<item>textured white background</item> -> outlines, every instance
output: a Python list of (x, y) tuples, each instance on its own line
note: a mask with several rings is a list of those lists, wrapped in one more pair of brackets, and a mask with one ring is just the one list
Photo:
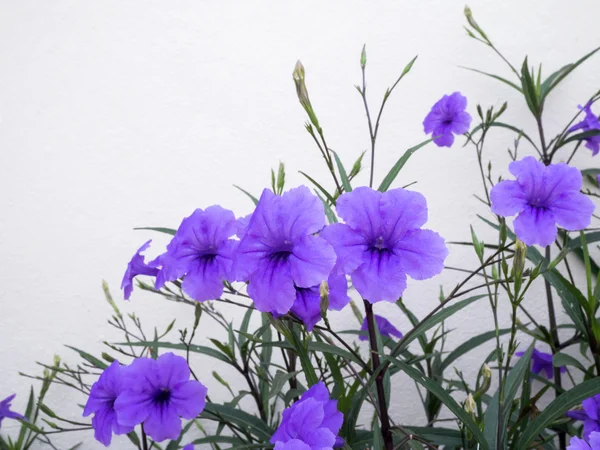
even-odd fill
[[(381, 128), (376, 168), (377, 181), (406, 148), (423, 140), (421, 121), (437, 98), (459, 89), (469, 98), (469, 111), (474, 115), (476, 103), (499, 106), (509, 100), (505, 121), (533, 128), (524, 103), (506, 86), (458, 67), (463, 64), (508, 76), (512, 75), (492, 53), (465, 35), (462, 1), (380, 2), (357, 1), (248, 2), (34, 1), (0, 1), (0, 262), (0, 399), (16, 391), (15, 409), (23, 410), (30, 382), (17, 372), (39, 373), (35, 361), (50, 361), (55, 352), (72, 362), (77, 358), (62, 344), (73, 344), (98, 355), (103, 340), (118, 341), (121, 337), (105, 323), (111, 311), (103, 299), (100, 280), (107, 279), (116, 298), (123, 270), (134, 249), (154, 234), (131, 230), (138, 226), (175, 226), (195, 208), (218, 203), (246, 215), (252, 206), (231, 184), (238, 184), (257, 194), (269, 182), (269, 170), (281, 160), (287, 163), (289, 186), (304, 182), (297, 170), (309, 171), (320, 180), (327, 180), (319, 155), (303, 128), (305, 117), (297, 101), (290, 72), (299, 57), (306, 66), (309, 92), (330, 144), (348, 165), (369, 145), (362, 104), (353, 85), (360, 81), (359, 55), (362, 44), (367, 42), (369, 97), (374, 107), (410, 58), (419, 53), (418, 62), (389, 102)], [(511, 61), (518, 65), (527, 54), (534, 63), (543, 61), (546, 74), (600, 45), (597, 21), (600, 5), (596, 0), (474, 1), (470, 4), (479, 22)], [(456, 145), (451, 150), (429, 146), (414, 155), (395, 185), (418, 181), (414, 188), (427, 196), (431, 213), (428, 225), (450, 240), (468, 240), (470, 222), (482, 237), (487, 232), (474, 215), (486, 212), (471, 194), (480, 190), (473, 148)], [(546, 123), (550, 134), (559, 130), (576, 108), (598, 88), (599, 56), (580, 68), (547, 102)], [(163, 326), (174, 316), (179, 329), (190, 325), (194, 317), (189, 307), (168, 303), (136, 291), (125, 310), (137, 312), (148, 327)], [(461, 275), (449, 271), (431, 281), (410, 283), (404, 299), (421, 316), (436, 305), (440, 283), (449, 291)], [(492, 318), (484, 301), (451, 321), (450, 346), (492, 327)], [(422, 419), (413, 385), (400, 376), (394, 381), (393, 418), (408, 425)], [(511, 134), (494, 131), (486, 149), (496, 162), (496, 174), (506, 174), (506, 148), (512, 144)], [(83, 399), (69, 391), (55, 390), (49, 403), (64, 415), (77, 419)], [(196, 370), (217, 400), (228, 398), (224, 389), (211, 378), (212, 363), (198, 363)], [(408, 323), (394, 305), (378, 304), (375, 311), (388, 315), (396, 326), (407, 331)], [(83, 440), (85, 449), (101, 448), (88, 433), (68, 435), (58, 441), (61, 448)], [(449, 264), (472, 267), (475, 263), (470, 251), (452, 246)], [(488, 347), (458, 363), (471, 376)], [(536, 289), (526, 302), (543, 319), (542, 289)], [(346, 311), (332, 316), (337, 327), (356, 327), (352, 313)], [(215, 332), (207, 320), (201, 327), (198, 343)], [(585, 151), (576, 160), (581, 167), (593, 165)], [(166, 241), (159, 235), (150, 254), (157, 254)], [(14, 423), (6, 422), (2, 432), (15, 432)]]

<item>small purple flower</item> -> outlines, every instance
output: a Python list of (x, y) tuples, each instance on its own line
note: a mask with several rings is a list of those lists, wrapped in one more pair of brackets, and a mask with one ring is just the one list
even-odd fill
[(567, 412), (567, 416), (579, 421), (583, 421), (583, 436), (586, 440), (590, 439), (590, 434), (596, 432), (600, 432), (600, 393), (587, 399), (582, 402), (582, 410), (573, 410)]
[(185, 276), (182, 285), (183, 290), (194, 299), (198, 301), (204, 301), (219, 298), (223, 291), (223, 280), (230, 278), (233, 261), (233, 256), (238, 244), (236, 240), (230, 239), (237, 231), (237, 222), (232, 212), (216, 205), (204, 209), (197, 209), (188, 217), (183, 220), (174, 237), (167, 247), (167, 251), (155, 261), (163, 266), (156, 279), (156, 289), (160, 289), (165, 283)]
[(281, 424), (269, 441), (276, 445), (276, 449), (293, 450), (330, 450), (341, 441), (336, 437), (343, 423), (343, 414), (337, 410), (337, 401), (330, 399), (328, 390), (324, 383), (320, 381), (303, 394), (300, 399), (284, 411)]
[[(393, 336), (399, 339), (403, 338), (403, 334), (397, 329), (385, 318), (379, 315), (374, 315), (375, 321), (381, 335), (387, 337)], [(360, 330), (362, 332), (358, 340), (365, 341), (369, 340), (368, 329), (368, 324), (366, 316)]]
[(281, 196), (277, 196), (268, 189), (264, 190), (239, 245), (235, 263), (235, 271), (238, 281), (248, 281), (248, 293), (259, 311), (284, 314), (290, 310), (297, 296), (296, 288), (310, 288), (318, 285), (327, 278), (335, 262), (335, 253), (329, 244), (316, 234), (325, 226), (324, 208), (320, 200), (304, 185), (288, 191)]
[(451, 147), (454, 141), (454, 134), (464, 134), (469, 130), (472, 119), (469, 113), (465, 112), (467, 105), (467, 99), (457, 91), (450, 95), (445, 95), (438, 101), (437, 101), (423, 121), (424, 130), (426, 134), (432, 133), (432, 136), (437, 138), (434, 141), (438, 147)]
[(400, 188), (382, 193), (367, 187), (361, 187), (343, 195), (338, 199), (336, 208), (339, 216), (345, 220), (345, 224), (337, 223), (330, 225), (322, 232), (322, 236), (334, 247), (338, 258), (336, 267), (342, 272), (350, 275), (354, 286), (363, 298), (372, 303), (383, 301), (396, 301), (403, 293), (407, 284), (407, 275), (418, 280), (430, 278), (442, 271), (448, 251), (441, 236), (433, 231), (420, 229), (427, 220), (427, 211), (426, 200), (421, 194)]
[(12, 400), (15, 398), (16, 394), (14, 394), (0, 401), (0, 429), (3, 419), (7, 418), (11, 419), (15, 419), (28, 420), (24, 416), (20, 414), (10, 410)]
[(190, 371), (185, 358), (169, 353), (165, 353), (156, 360), (149, 358), (137, 358), (129, 367), (127, 373), (126, 388), (118, 397), (114, 405), (119, 423), (128, 426), (134, 426), (143, 422), (146, 433), (158, 442), (168, 439), (174, 440), (178, 438), (182, 428), (180, 416), (186, 419), (192, 419), (197, 417), (205, 407), (206, 401), (207, 388), (198, 381), (190, 380)]
[(589, 438), (589, 442), (586, 441), (577, 437), (572, 437), (569, 444), (571, 444), (567, 448), (567, 450), (600, 450), (600, 433), (596, 432), (592, 432)]
[[(583, 107), (580, 105), (579, 109), (585, 112), (585, 118), (580, 122), (571, 127), (568, 131), (571, 132), (578, 130), (582, 130), (584, 132), (592, 131), (596, 130), (600, 132), (600, 122), (598, 117), (591, 110), (592, 103), (590, 102)], [(586, 147), (591, 150), (593, 156), (597, 155), (600, 151), (600, 134), (598, 135), (591, 136), (585, 139)]]
[(110, 445), (113, 433), (117, 435), (126, 434), (134, 430), (134, 426), (127, 426), (123, 425), (118, 422), (114, 406), (116, 399), (122, 392), (124, 388), (124, 374), (127, 368), (120, 366), (119, 361), (114, 361), (109, 367), (104, 370), (97, 381), (93, 384), (86, 404), (82, 415), (86, 417), (93, 413), (92, 424), (95, 439), (107, 447)]
[(121, 287), (124, 291), (124, 298), (129, 301), (133, 288), (133, 279), (138, 275), (156, 276), (158, 273), (158, 269), (152, 267), (145, 263), (144, 258), (141, 254), (143, 252), (149, 247), (151, 240), (149, 240), (141, 246), (134, 255), (128, 264), (122, 282)]
[[(321, 309), (320, 304), (321, 300), (319, 291), (320, 285), (307, 288), (302, 288), (296, 287), (296, 298), (291, 309), (296, 316), (302, 320), (308, 330), (311, 331), (315, 325), (321, 318)], [(331, 274), (328, 279), (329, 294), (328, 296), (330, 309), (339, 311), (349, 303), (350, 299), (347, 293), (347, 282), (345, 276), (340, 274)]]
[(490, 193), (492, 212), (501, 216), (511, 216), (518, 214), (514, 222), (515, 234), (527, 245), (538, 244), (542, 246), (550, 245), (556, 238), (558, 225), (569, 231), (581, 230), (589, 226), (594, 208), (593, 202), (585, 195), (579, 192), (582, 185), (582, 176), (579, 170), (562, 163), (546, 166), (529, 155), (519, 161), (511, 162), (508, 169), (517, 179), (502, 181), (494, 186)]
[[(552, 354), (546, 353), (538, 350), (534, 348), (532, 354), (531, 359), (533, 362), (531, 372), (535, 374), (540, 374), (541, 372), (545, 372), (548, 379), (553, 379), (554, 367), (552, 361)], [(516, 352), (515, 355), (519, 357), (523, 356), (524, 352)], [(565, 372), (565, 367), (561, 367), (560, 371)]]

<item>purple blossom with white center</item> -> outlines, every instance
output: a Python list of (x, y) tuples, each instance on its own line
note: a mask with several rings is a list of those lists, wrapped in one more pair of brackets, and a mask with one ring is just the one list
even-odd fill
[(151, 266), (145, 263), (144, 256), (140, 255), (150, 246), (151, 240), (149, 240), (141, 246), (136, 252), (128, 264), (122, 281), (121, 288), (124, 292), (124, 298), (129, 301), (133, 288), (133, 280), (136, 276), (141, 275), (156, 276), (159, 272), (157, 268)]
[(168, 439), (174, 440), (178, 438), (182, 430), (181, 417), (185, 419), (194, 419), (203, 411), (206, 401), (207, 388), (201, 383), (195, 380), (190, 380), (190, 370), (185, 358), (169, 353), (165, 353), (155, 360), (150, 358), (137, 358), (129, 367), (126, 374), (126, 387), (116, 400), (114, 405), (119, 423), (126, 426), (133, 426), (142, 423), (147, 434), (158, 442)]
[[(534, 348), (532, 352), (531, 358), (532, 362), (531, 372), (535, 374), (539, 374), (545, 372), (547, 379), (553, 379), (554, 367), (552, 362), (553, 358), (552, 354), (540, 351)], [(516, 352), (515, 355), (519, 357), (523, 356), (524, 352)], [(560, 370), (561, 372), (565, 372), (565, 367), (561, 367)]]
[(581, 230), (589, 226), (594, 208), (593, 202), (585, 195), (580, 192), (582, 184), (582, 176), (579, 170), (562, 163), (546, 166), (529, 155), (519, 161), (511, 162), (508, 169), (517, 179), (501, 181), (493, 187), (490, 194), (492, 212), (501, 216), (511, 216), (518, 214), (514, 222), (514, 229), (518, 238), (528, 245), (537, 244), (543, 246), (551, 245), (557, 235), (557, 225), (569, 231)]
[(84, 417), (88, 416), (93, 413), (92, 424), (95, 439), (108, 447), (111, 442), (113, 433), (117, 435), (126, 434), (134, 430), (134, 426), (126, 426), (119, 423), (117, 417), (114, 407), (114, 403), (125, 387), (124, 382), (124, 374), (127, 368), (120, 365), (118, 361), (114, 361), (109, 367), (104, 370), (97, 381), (93, 384), (83, 412)]
[(454, 141), (454, 134), (465, 134), (469, 129), (473, 118), (466, 111), (467, 103), (467, 99), (457, 91), (449, 95), (445, 95), (438, 101), (434, 105), (423, 121), (424, 130), (426, 134), (433, 134), (435, 144), (440, 147), (451, 147)]
[(11, 410), (11, 401), (15, 398), (16, 394), (14, 394), (0, 401), (0, 429), (2, 422), (5, 418), (11, 419), (15, 419), (28, 420), (24, 416)]
[(567, 412), (567, 416), (575, 420), (582, 421), (583, 423), (583, 437), (587, 440), (589, 439), (591, 434), (595, 432), (600, 432), (600, 393), (587, 399), (582, 402), (582, 410), (572, 410)]
[[(583, 107), (581, 106), (578, 108), (585, 113), (584, 119), (580, 122), (571, 127), (568, 131), (571, 132), (579, 130), (583, 132), (587, 132), (596, 130), (600, 133), (600, 120), (591, 110), (592, 103), (590, 102)], [(600, 134), (583, 139), (586, 141), (586, 148), (591, 149), (593, 157), (600, 152)]]
[[(320, 322), (321, 316), (321, 310), (320, 285), (307, 288), (302, 288), (296, 287), (296, 298), (292, 306), (291, 310), (296, 316), (302, 320), (308, 330), (311, 331), (316, 323)], [(336, 310), (340, 310), (348, 304), (350, 299), (347, 293), (347, 284), (346, 277), (342, 274), (330, 274), (328, 281), (329, 293), (328, 297), (329, 301), (329, 309)]]
[(296, 298), (296, 288), (312, 288), (327, 279), (334, 265), (336, 257), (332, 247), (322, 238), (316, 234), (325, 226), (324, 208), (320, 200), (304, 185), (286, 192), (281, 196), (276, 195), (268, 189), (264, 190), (239, 245), (235, 262), (235, 273), (238, 281), (248, 281), (248, 293), (259, 311), (277, 314), (285, 314), (290, 310)]
[(343, 422), (343, 414), (337, 410), (337, 401), (330, 399), (328, 390), (324, 383), (320, 381), (303, 394), (300, 399), (283, 412), (281, 424), (269, 441), (276, 445), (276, 449), (293, 450), (330, 450), (342, 442), (337, 436)]
[(572, 437), (568, 446), (566, 450), (600, 450), (600, 432), (592, 432), (589, 437), (589, 441), (587, 442), (584, 440), (577, 437)]
[[(374, 315), (375, 321), (381, 335), (387, 337), (395, 337), (399, 339), (403, 338), (403, 334), (396, 328), (385, 318), (379, 315)], [(369, 339), (368, 330), (368, 321), (366, 316), (360, 330), (362, 332), (359, 337), (359, 340), (363, 341), (367, 341)]]
[(231, 272), (234, 254), (239, 242), (230, 238), (236, 234), (237, 228), (237, 222), (232, 212), (216, 205), (204, 209), (197, 209), (188, 217), (183, 220), (175, 235), (167, 247), (167, 251), (156, 260), (162, 267), (156, 278), (156, 289), (160, 289), (165, 283), (185, 276), (182, 285), (183, 290), (194, 300), (203, 301), (219, 298), (223, 291), (223, 280), (231, 278)]
[(427, 222), (427, 207), (425, 198), (421, 194), (400, 188), (382, 193), (367, 187), (360, 187), (343, 195), (338, 199), (336, 207), (338, 215), (344, 219), (345, 224), (337, 223), (328, 226), (321, 234), (335, 249), (338, 259), (336, 265), (338, 270), (351, 276), (353, 284), (362, 297), (372, 303), (383, 301), (395, 302), (403, 293), (407, 284), (407, 275), (414, 279), (421, 280), (433, 277), (442, 271), (448, 251), (441, 236), (433, 231), (420, 229)]

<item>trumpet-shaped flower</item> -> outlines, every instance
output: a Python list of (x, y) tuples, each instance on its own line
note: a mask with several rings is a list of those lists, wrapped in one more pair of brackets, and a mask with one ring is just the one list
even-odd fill
[(234, 214), (230, 211), (216, 205), (204, 209), (197, 209), (188, 217), (183, 220), (175, 235), (167, 247), (167, 251), (156, 260), (154, 264), (163, 265), (156, 279), (156, 289), (160, 289), (166, 282), (183, 277), (182, 289), (195, 300), (202, 301), (219, 298), (223, 291), (223, 280), (230, 278), (234, 254), (239, 242), (230, 238), (235, 235), (238, 227)]
[[(579, 106), (579, 109), (585, 113), (584, 119), (570, 128), (568, 131), (571, 132), (579, 130), (583, 132), (596, 131), (600, 132), (600, 122), (598, 117), (592, 112), (591, 108), (592, 104), (588, 103), (583, 107)], [(594, 156), (600, 152), (600, 134), (594, 135), (584, 139), (586, 143), (586, 147), (592, 151), (592, 155)]]
[(551, 245), (557, 235), (557, 225), (571, 231), (584, 229), (589, 225), (594, 208), (593, 202), (580, 191), (582, 184), (582, 176), (579, 170), (562, 163), (546, 165), (529, 156), (509, 164), (509, 170), (517, 179), (502, 181), (492, 188), (490, 195), (492, 212), (501, 216), (518, 216), (513, 222), (516, 236), (528, 245), (537, 244), (543, 246)]
[(248, 281), (248, 293), (259, 311), (285, 315), (290, 309), (297, 297), (296, 288), (310, 288), (318, 285), (327, 278), (335, 262), (335, 252), (325, 240), (316, 234), (325, 226), (324, 207), (320, 201), (305, 185), (288, 191), (281, 196), (277, 196), (269, 190), (264, 190), (242, 238), (236, 255), (235, 270), (238, 281)]
[(93, 413), (92, 424), (95, 439), (106, 446), (110, 445), (113, 433), (117, 435), (126, 434), (134, 430), (134, 426), (130, 425), (123, 425), (118, 422), (114, 406), (116, 399), (122, 392), (124, 388), (124, 374), (127, 368), (120, 365), (118, 361), (114, 361), (109, 367), (105, 369), (97, 381), (93, 384), (83, 412), (83, 417), (88, 416)]
[[(554, 367), (552, 361), (553, 357), (552, 354), (536, 350), (534, 347), (531, 358), (532, 362), (531, 372), (535, 374), (539, 374), (545, 372), (547, 379), (553, 379)], [(514, 356), (523, 356), (524, 352), (516, 352)], [(560, 368), (561, 372), (567, 370), (563, 367)]]
[(367, 187), (359, 187), (353, 191), (342, 195), (338, 200), (336, 208), (339, 216), (345, 220), (345, 224), (338, 223), (328, 226), (321, 234), (335, 249), (338, 259), (336, 265), (339, 271), (350, 275), (354, 286), (363, 298), (372, 303), (382, 301), (396, 301), (405, 290), (408, 276), (420, 280), (430, 278), (442, 271), (448, 251), (441, 236), (432, 231), (420, 229), (427, 220), (427, 211), (426, 200), (421, 194), (400, 188), (382, 193)]
[(144, 257), (140, 254), (143, 252), (150, 246), (151, 240), (149, 240), (141, 246), (136, 252), (128, 264), (122, 281), (121, 288), (124, 292), (124, 297), (127, 301), (130, 297), (133, 289), (133, 280), (136, 276), (141, 275), (156, 276), (158, 273), (158, 269), (145, 263)]
[(566, 450), (600, 450), (600, 432), (592, 432), (589, 437), (589, 439), (587, 442), (584, 440), (577, 437), (572, 437), (568, 446)]
[(270, 441), (277, 449), (288, 450), (330, 450), (340, 442), (337, 436), (343, 422), (343, 414), (337, 410), (337, 401), (330, 399), (328, 390), (323, 382), (319, 382), (304, 393), (298, 401), (284, 411), (281, 424), (272, 437)]
[(27, 420), (24, 416), (11, 410), (11, 401), (15, 398), (16, 394), (14, 394), (0, 401), (0, 427), (4, 418)]
[[(395, 337), (399, 339), (403, 338), (403, 334), (397, 329), (385, 318), (379, 315), (374, 315), (375, 321), (381, 335), (387, 337)], [(359, 336), (359, 340), (365, 341), (369, 340), (368, 329), (368, 322), (366, 316), (360, 330), (363, 333)]]
[(185, 358), (169, 353), (165, 353), (155, 360), (150, 358), (137, 358), (129, 367), (127, 371), (126, 388), (117, 398), (114, 404), (119, 424), (126, 426), (134, 426), (143, 422), (146, 433), (156, 441), (160, 442), (166, 439), (177, 439), (182, 429), (181, 418), (190, 419), (196, 418), (204, 409), (206, 401), (207, 388), (198, 381), (190, 380), (190, 370)]
[(587, 440), (589, 439), (591, 434), (595, 432), (600, 432), (600, 394), (588, 398), (582, 402), (582, 410), (572, 410), (567, 412), (567, 416), (583, 422), (583, 437)]
[[(311, 331), (316, 323), (321, 319), (321, 306), (320, 285), (307, 288), (302, 288), (296, 287), (296, 298), (292, 306), (291, 311), (302, 320), (308, 330)], [(328, 296), (329, 302), (328, 309), (340, 310), (349, 303), (350, 299), (347, 293), (347, 282), (345, 276), (340, 274), (331, 274), (328, 279), (328, 285), (329, 291)]]
[(426, 134), (433, 134), (435, 144), (440, 147), (451, 147), (454, 141), (454, 134), (465, 134), (469, 129), (472, 118), (466, 111), (467, 99), (457, 91), (450, 95), (445, 95), (436, 103), (423, 121), (424, 130)]

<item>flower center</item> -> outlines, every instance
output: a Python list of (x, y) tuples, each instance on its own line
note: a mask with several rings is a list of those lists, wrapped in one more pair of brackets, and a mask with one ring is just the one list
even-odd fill
[(292, 242), (286, 239), (282, 244), (271, 253), (269, 257), (272, 262), (276, 264), (282, 263), (287, 261), (290, 255), (292, 254), (293, 246)]
[(171, 395), (170, 389), (168, 388), (162, 388), (155, 394), (154, 398), (154, 402), (158, 404), (164, 404), (169, 402)]
[(388, 249), (383, 236), (379, 236), (379, 237), (375, 239), (373, 243), (371, 245), (371, 250), (373, 250), (382, 253), (380, 252), (388, 251)]

